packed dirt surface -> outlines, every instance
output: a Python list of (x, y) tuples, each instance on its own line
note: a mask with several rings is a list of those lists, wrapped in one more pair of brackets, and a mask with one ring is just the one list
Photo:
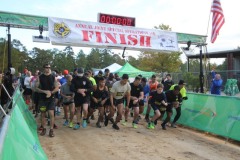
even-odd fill
[(62, 125), (64, 121), (62, 116), (56, 116), (56, 122), (59, 128), (54, 130), (55, 134), (55, 138), (50, 138), (47, 134), (44, 136), (39, 136), (40, 142), (45, 152), (50, 160), (129, 160), (240, 160), (240, 146), (212, 136), (181, 127), (175, 128), (167, 127), (167, 130), (162, 130), (160, 123), (160, 120), (154, 131), (146, 128), (147, 123), (142, 119), (139, 123), (138, 129), (132, 128), (131, 117), (126, 127), (120, 124), (120, 130), (113, 130), (111, 123), (106, 127), (96, 128), (96, 120), (91, 120), (91, 121), (87, 128), (81, 128), (77, 131)]

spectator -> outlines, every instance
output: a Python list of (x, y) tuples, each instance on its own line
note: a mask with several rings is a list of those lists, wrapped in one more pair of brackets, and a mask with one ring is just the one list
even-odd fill
[(221, 94), (221, 90), (222, 82), (223, 82), (221, 78), (221, 75), (220, 74), (216, 74), (213, 80), (212, 81), (211, 90), (211, 94), (220, 95)]

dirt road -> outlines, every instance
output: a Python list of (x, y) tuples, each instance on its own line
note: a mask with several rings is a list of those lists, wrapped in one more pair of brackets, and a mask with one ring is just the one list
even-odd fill
[(240, 146), (234, 145), (227, 142), (211, 136), (184, 128), (172, 128), (168, 127), (166, 131), (162, 130), (160, 125), (158, 124), (155, 130), (147, 130), (145, 121), (141, 120), (138, 129), (133, 129), (130, 122), (125, 126), (120, 125), (120, 131), (113, 130), (110, 123), (107, 127), (97, 128), (95, 126), (95, 121), (92, 120), (88, 127), (84, 129), (82, 128), (76, 131), (62, 125), (64, 121), (61, 116), (57, 116), (57, 123), (60, 128), (55, 130), (55, 138), (49, 138), (46, 134), (44, 137), (39, 136), (41, 144), (47, 155), (50, 160), (75, 160), (79, 159), (84, 160), (236, 160), (240, 159)]

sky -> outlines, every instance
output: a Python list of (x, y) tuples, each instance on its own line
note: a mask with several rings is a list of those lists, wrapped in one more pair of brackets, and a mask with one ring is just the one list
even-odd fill
[[(33, 0), (11, 0), (5, 1), (1, 0), (0, 11), (10, 12), (49, 17), (54, 17), (72, 19), (83, 21), (97, 22), (97, 17), (98, 13), (104, 13), (132, 17), (136, 17), (136, 27), (141, 28), (152, 29), (161, 24), (169, 25), (172, 29), (173, 32), (187, 33), (201, 35), (207, 35), (207, 48), (208, 52), (236, 49), (240, 44), (240, 0), (221, 0), (222, 7), (225, 18), (225, 23), (221, 29), (217, 39), (213, 45), (210, 41), (212, 16), (210, 12), (212, 0)], [(10, 32), (11, 32), (12, 39), (18, 39), (29, 51), (34, 47), (45, 49), (49, 49), (54, 48), (63, 49), (66, 47), (60, 46), (54, 46), (50, 44), (32, 42), (32, 35), (39, 35), (39, 31), (35, 30), (17, 29), (11, 28)], [(6, 27), (0, 27), (0, 37), (7, 38)], [(89, 53), (91, 48), (86, 48), (74, 47), (75, 54), (81, 49), (84, 49), (84, 53)], [(126, 51), (126, 55), (130, 55), (136, 57), (140, 52)], [(197, 46), (191, 46), (195, 53), (199, 53)], [(220, 59), (213, 59), (212, 61), (217, 63), (223, 60)], [(183, 61), (187, 61), (183, 53), (181, 58)], [(43, 35), (48, 37), (48, 32), (44, 32)], [(117, 52), (122, 53), (121, 49), (116, 51)]]

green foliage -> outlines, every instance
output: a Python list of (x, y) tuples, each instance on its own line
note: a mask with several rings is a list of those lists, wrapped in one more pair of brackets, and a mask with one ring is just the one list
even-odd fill
[(227, 70), (227, 60), (225, 59), (223, 63), (217, 66), (215, 66), (216, 69), (220, 71)]
[(199, 88), (200, 84), (200, 82), (198, 76), (194, 75), (190, 72), (187, 72), (183, 73), (183, 78), (186, 82), (187, 84), (188, 90), (192, 90), (198, 88)]
[(166, 53), (162, 52), (143, 52), (139, 57), (139, 63), (140, 61), (139, 68), (146, 71), (152, 71), (160, 73), (161, 72), (178, 72), (180, 71), (180, 67), (182, 63), (180, 57), (181, 53), (179, 52)]
[(162, 24), (158, 26), (154, 26), (155, 29), (159, 29), (169, 31), (173, 30), (172, 29), (169, 25)]
[[(14, 67), (18, 72), (18, 70), (22, 70), (24, 66), (23, 65), (24, 60), (28, 58), (28, 53), (27, 55), (25, 46), (22, 45), (20, 41), (16, 40), (14, 40), (13, 39), (11, 48), (12, 58), (12, 67)], [(4, 38), (0, 38), (0, 70), (2, 71), (6, 71), (8, 66), (8, 46), (7, 42)]]

